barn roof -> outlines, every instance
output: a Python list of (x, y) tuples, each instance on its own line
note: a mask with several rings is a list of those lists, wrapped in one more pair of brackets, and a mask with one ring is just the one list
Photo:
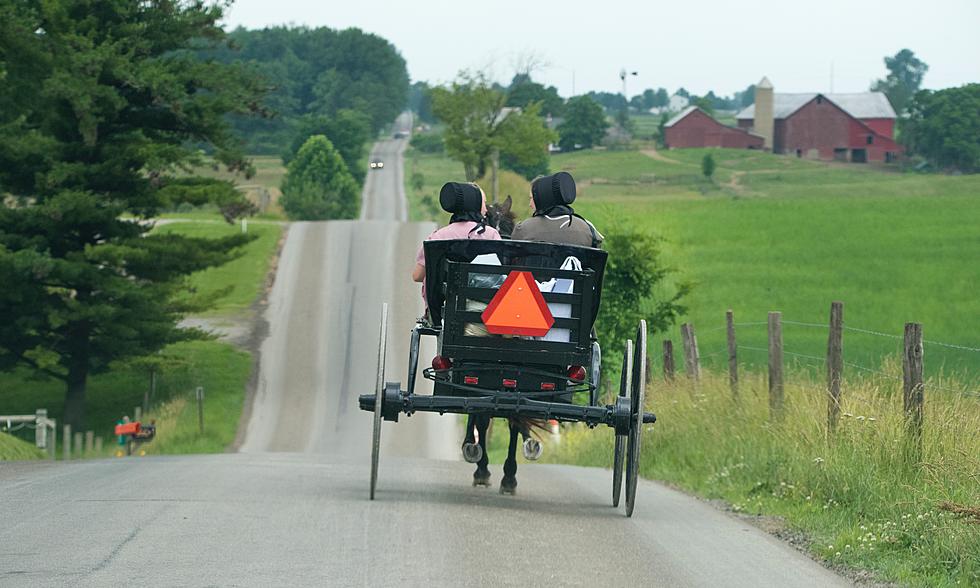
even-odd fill
[(687, 107), (681, 111), (664, 124), (665, 127), (672, 127), (694, 111), (697, 110), (701, 110), (696, 106), (692, 105)]
[[(884, 93), (878, 92), (864, 92), (860, 93), (819, 93), (854, 117), (859, 119), (880, 118), (896, 118), (896, 114)], [(775, 119), (784, 119), (816, 97), (818, 93), (774, 93), (774, 99), (773, 110)], [(736, 119), (754, 119), (754, 103), (736, 114)]]

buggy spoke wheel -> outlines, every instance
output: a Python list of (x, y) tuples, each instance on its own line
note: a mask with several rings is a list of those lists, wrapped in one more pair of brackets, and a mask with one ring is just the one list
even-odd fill
[(636, 347), (633, 358), (632, 381), (632, 420), (628, 439), (626, 471), (627, 475), (626, 492), (626, 513), (628, 517), (632, 516), (635, 505), (635, 498), (638, 479), (639, 458), (642, 438), (646, 377), (646, 334), (647, 329), (645, 320), (641, 320), (637, 330)]
[[(616, 434), (615, 437), (615, 443), (613, 473), (613, 506), (618, 507), (622, 491), (622, 482), (624, 455), (626, 446), (626, 436)], [(619, 397), (626, 397), (630, 392), (632, 380), (633, 354), (633, 345), (631, 340), (627, 340), (624, 352), (619, 393)]]
[(377, 481), (380, 447), (380, 439), (382, 420), (382, 407), (385, 383), (384, 379), (385, 365), (386, 341), (388, 306), (386, 302), (382, 307), (379, 343), (374, 411), (374, 416), (370, 491), (370, 499), (374, 500)]

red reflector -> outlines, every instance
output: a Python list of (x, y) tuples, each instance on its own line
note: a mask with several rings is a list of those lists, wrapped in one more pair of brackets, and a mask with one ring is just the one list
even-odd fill
[(503, 379), (502, 383), (504, 387), (511, 388), (516, 388), (517, 386), (517, 381), (514, 379)]
[(464, 379), (464, 384), (471, 385), (477, 385), (479, 382), (479, 378), (475, 376), (465, 376)]
[(555, 383), (551, 382), (544, 382), (539, 386), (543, 390), (555, 390), (556, 386)]
[(581, 382), (586, 379), (586, 370), (581, 366), (573, 365), (569, 367), (567, 374), (569, 379)]
[(449, 358), (442, 356), (435, 356), (432, 361), (432, 367), (437, 370), (447, 370), (452, 368), (452, 362)]

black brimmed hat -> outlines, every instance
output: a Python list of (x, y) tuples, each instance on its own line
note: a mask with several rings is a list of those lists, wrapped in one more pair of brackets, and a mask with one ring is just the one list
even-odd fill
[(546, 210), (555, 206), (570, 205), (576, 199), (576, 186), (573, 177), (567, 172), (562, 171), (549, 176), (544, 176), (537, 179), (532, 183), (531, 190), (536, 209), (541, 210)]
[(441, 207), (447, 212), (457, 214), (470, 212), (481, 213), (483, 199), (480, 189), (474, 185), (468, 183), (448, 182), (441, 189), (439, 198)]

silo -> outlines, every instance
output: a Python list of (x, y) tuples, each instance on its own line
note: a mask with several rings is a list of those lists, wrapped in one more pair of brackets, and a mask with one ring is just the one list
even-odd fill
[(774, 117), (773, 106), (774, 99), (773, 96), (774, 92), (773, 87), (769, 79), (765, 77), (756, 85), (755, 92), (755, 102), (753, 128), (754, 132), (764, 137), (764, 149), (773, 150)]

